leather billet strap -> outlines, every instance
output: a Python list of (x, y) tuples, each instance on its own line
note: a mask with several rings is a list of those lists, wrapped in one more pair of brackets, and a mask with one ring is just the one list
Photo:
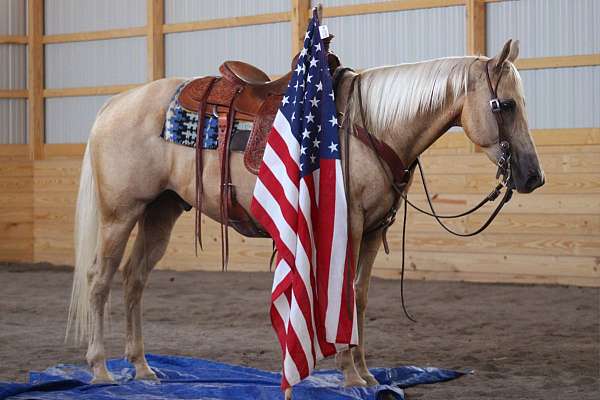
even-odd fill
[(218, 78), (213, 78), (210, 82), (203, 96), (198, 109), (198, 119), (195, 150), (196, 154), (196, 191), (195, 238), (194, 240), (196, 257), (198, 252), (197, 251), (198, 245), (199, 243), (202, 250), (201, 221), (202, 207), (203, 185), (202, 179), (203, 173), (203, 153), (204, 123), (207, 103), (213, 84), (218, 81)]

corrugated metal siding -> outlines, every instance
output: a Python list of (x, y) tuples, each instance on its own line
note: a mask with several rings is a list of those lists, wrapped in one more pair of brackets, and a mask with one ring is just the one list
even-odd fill
[(487, 45), (488, 53), (493, 54), (499, 51), (506, 40), (510, 38), (521, 40), (520, 53), (522, 57), (534, 57), (555, 56), (596, 53), (600, 53), (600, 0), (528, 0), (493, 3), (487, 4)]
[(77, 32), (92, 31), (133, 27), (146, 25), (146, 0), (49, 0), (45, 0), (45, 34), (73, 33)]
[(600, 66), (593, 67), (569, 68), (523, 71), (521, 73), (524, 85), (530, 128), (534, 129), (555, 128), (569, 128), (600, 127)]
[(289, 22), (281, 23), (192, 32), (168, 34), (165, 38), (166, 72), (167, 76), (191, 76), (217, 74), (219, 65), (225, 60), (230, 59), (240, 60), (254, 64), (269, 74), (284, 74), (290, 69), (291, 57), (291, 32)]
[(45, 69), (46, 88), (58, 88), (137, 83), (144, 82), (146, 78), (146, 38), (125, 38), (121, 39), (55, 44), (50, 44), (45, 46), (45, 56), (46, 62)]
[(49, 98), (45, 100), (46, 112), (45, 131), (46, 139), (46, 143), (82, 143), (87, 142), (92, 125), (98, 111), (102, 106), (111, 96), (87, 96), (84, 97)]
[(27, 100), (23, 99), (0, 99), (0, 144), (23, 144), (27, 143)]
[(336, 6), (371, 3), (377, 3), (382, 1), (380, 0), (311, 0), (311, 4), (313, 7), (318, 5), (319, 3), (323, 4), (324, 8)]
[(332, 48), (340, 57), (343, 64), (355, 68), (365, 68), (389, 64), (396, 64), (448, 56), (465, 55), (465, 11), (463, 6), (433, 9), (417, 10), (332, 18), (325, 18), (324, 24), (328, 25), (329, 31), (337, 36), (332, 43)]
[(219, 1), (209, 0), (165, 0), (165, 19), (166, 23), (174, 23), (215, 19), (269, 13), (290, 11), (291, 1), (287, 0), (223, 0)]
[(26, 35), (26, 1), (22, 0), (0, 0), (0, 35)]
[(26, 59), (27, 47), (24, 45), (0, 44), (0, 89), (26, 89), (27, 83), (27, 66)]

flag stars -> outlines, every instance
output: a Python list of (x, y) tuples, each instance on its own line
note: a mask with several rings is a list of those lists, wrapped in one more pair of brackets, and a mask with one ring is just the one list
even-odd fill
[(296, 117), (295, 116), (295, 112), (293, 112), (291, 116), (291, 120), (294, 121)]
[(317, 43), (319, 44), (314, 45), (316, 53), (317, 52), (321, 50), (321, 43)]
[(329, 148), (331, 153), (336, 152), (334, 151), (338, 151), (338, 147), (337, 149), (338, 144), (336, 144), (332, 141), (330, 145), (327, 147)]
[(323, 90), (323, 86), (322, 82), (319, 82), (319, 83), (315, 85), (318, 93), (318, 91), (321, 91)]
[(320, 142), (316, 137), (315, 140), (313, 142), (313, 147), (318, 148), (319, 148)]
[(307, 49), (305, 48), (303, 48), (300, 53), (300, 57), (302, 57), (306, 55), (307, 53)]
[(331, 118), (328, 122), (330, 122), (332, 126), (332, 127), (338, 125), (338, 123), (337, 119), (333, 114)]
[(300, 150), (301, 154), (301, 155), (305, 155), (306, 153), (307, 148), (303, 146), (302, 146)]
[[(314, 116), (311, 111), (309, 114), (305, 116), (305, 117), (307, 121), (307, 123), (314, 122)], [(337, 121), (336, 119), (336, 123), (337, 125)]]
[(312, 107), (318, 108), (318, 103), (321, 101), (315, 98), (312, 99), (308, 101), (311, 103)]
[(311, 83), (311, 79), (314, 77), (311, 75), (309, 73), (306, 79), (308, 83)]
[(331, 100), (335, 100), (334, 94), (333, 91), (329, 93), (329, 96), (333, 99)]
[(284, 96), (282, 100), (282, 106), (286, 106), (284, 105), (289, 104), (289, 96)]
[(316, 156), (314, 155), (312, 155), (309, 157), (311, 161), (311, 164), (314, 164), (316, 159)]
[(296, 69), (297, 70), (295, 70), (298, 75), (303, 72), (304, 72), (304, 68), (305, 68), (303, 64), (299, 63), (298, 62)]
[(309, 68), (316, 67), (318, 63), (318, 60), (313, 57), (310, 61), (310, 65)]
[(308, 138), (310, 137), (310, 133), (306, 127), (302, 133), (303, 140), (304, 139)]

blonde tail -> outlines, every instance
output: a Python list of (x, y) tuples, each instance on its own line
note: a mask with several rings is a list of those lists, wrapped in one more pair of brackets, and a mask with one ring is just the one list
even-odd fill
[(75, 264), (73, 284), (65, 338), (66, 342), (73, 326), (75, 341), (79, 343), (84, 338), (88, 337), (92, 327), (88, 295), (88, 272), (95, 260), (97, 250), (99, 223), (98, 218), (96, 186), (92, 169), (90, 147), (88, 142), (83, 160), (76, 208), (74, 234), (75, 254)]

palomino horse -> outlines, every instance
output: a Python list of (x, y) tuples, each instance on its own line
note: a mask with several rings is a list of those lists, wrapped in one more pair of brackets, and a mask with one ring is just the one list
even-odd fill
[[(96, 382), (112, 380), (105, 363), (103, 323), (110, 283), (122, 260), (128, 237), (137, 223), (139, 232), (130, 257), (123, 267), (126, 310), (126, 358), (135, 365), (137, 379), (157, 379), (145, 360), (142, 332), (141, 298), (149, 273), (165, 253), (173, 226), (188, 204), (195, 204), (195, 149), (165, 142), (160, 136), (167, 108), (176, 89), (184, 80), (173, 78), (156, 81), (114, 97), (99, 111), (91, 132), (83, 162), (76, 216), (76, 263), (68, 331), (73, 326), (77, 337), (88, 336), (87, 358)], [(499, 133), (502, 129), (512, 151), (511, 167), (514, 185), (518, 192), (527, 193), (544, 184), (544, 176), (528, 128), (521, 79), (513, 64), (518, 54), (518, 42), (508, 41), (496, 58), (466, 57), (444, 58), (419, 63), (373, 68), (360, 73), (363, 110), (359, 110), (356, 90), (350, 92), (351, 72), (347, 72), (340, 81), (336, 95), (339, 111), (345, 110), (345, 127), (362, 126), (378, 139), (391, 147), (408, 166), (451, 126), (461, 126), (470, 140), (482, 148), (494, 164), (500, 156)], [(350, 185), (349, 202), (353, 257), (358, 262), (355, 282), (360, 345), (338, 354), (337, 361), (344, 375), (346, 385), (373, 385), (377, 383), (365, 364), (364, 331), (365, 310), (372, 267), (381, 242), (382, 230), (363, 235), (387, 214), (396, 199), (383, 166), (371, 149), (351, 134), (341, 145), (349, 147), (349, 173)], [(202, 212), (214, 220), (220, 219), (220, 172), (217, 151), (205, 150), (203, 157), (204, 164)], [(248, 172), (239, 153), (231, 154), (231, 177), (239, 202), (249, 211), (256, 176)], [(503, 76), (497, 89), (499, 98), (514, 99), (513, 108), (505, 111), (502, 123), (498, 123), (490, 108), (490, 90), (486, 81), (486, 69), (494, 83)]]

